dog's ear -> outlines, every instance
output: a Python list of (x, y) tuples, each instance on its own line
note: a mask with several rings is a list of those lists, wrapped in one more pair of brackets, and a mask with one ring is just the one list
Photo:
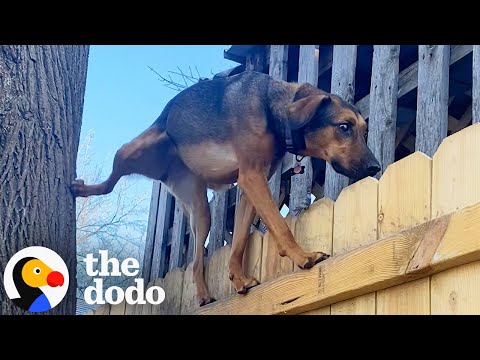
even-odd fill
[(300, 128), (307, 124), (312, 119), (316, 112), (319, 107), (325, 105), (331, 101), (331, 97), (327, 94), (317, 94), (313, 95), (310, 95), (302, 99), (295, 101), (288, 106), (288, 113), (290, 126), (293, 131)]

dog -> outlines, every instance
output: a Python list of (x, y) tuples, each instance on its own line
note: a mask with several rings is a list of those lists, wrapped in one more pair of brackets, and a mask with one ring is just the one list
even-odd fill
[(70, 185), (75, 196), (85, 197), (110, 193), (120, 178), (130, 174), (138, 174), (160, 181), (185, 208), (195, 240), (193, 274), (199, 305), (203, 306), (216, 300), (210, 296), (204, 277), (204, 244), (210, 229), (211, 221), (206, 188), (217, 190), (236, 181), (241, 192), (234, 219), (235, 224), (228, 273), (236, 292), (242, 294), (259, 283), (257, 279), (244, 275), (242, 261), (248, 238), (250, 226), (256, 214), (260, 217), (274, 238), (280, 256), (287, 256), (300, 268), (307, 269), (330, 256), (322, 252), (305, 252), (296, 242), (273, 198), (267, 182), (276, 170), (286, 152), (324, 160), (332, 165), (335, 171), (355, 180), (374, 175), (381, 170), (379, 163), (366, 144), (367, 123), (356, 108), (338, 96), (306, 84), (275, 80), (267, 74), (251, 71), (246, 71), (230, 77), (201, 81), (182, 91), (169, 101), (160, 115), (149, 128), (118, 150), (114, 158), (112, 172), (105, 182), (86, 186), (82, 180), (76, 180)]

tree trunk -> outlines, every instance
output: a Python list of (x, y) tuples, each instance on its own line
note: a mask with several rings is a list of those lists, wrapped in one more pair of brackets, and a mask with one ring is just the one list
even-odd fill
[[(69, 287), (66, 297), (47, 314), (74, 314), (76, 303), (76, 251), (75, 228), (75, 201), (69, 187), (75, 176), (76, 161), (82, 116), (89, 46), (0, 46), (0, 276), (3, 284), (3, 273), (8, 260), (18, 251), (29, 246), (44, 246), (58, 253), (66, 263), (69, 270)], [(0, 290), (0, 314), (20, 314), (25, 312), (12, 303), (1, 285)]]

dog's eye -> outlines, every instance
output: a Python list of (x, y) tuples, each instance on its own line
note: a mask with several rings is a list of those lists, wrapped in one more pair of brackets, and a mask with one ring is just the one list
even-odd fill
[(351, 125), (349, 124), (341, 124), (340, 123), (339, 128), (341, 132), (346, 134), (350, 131)]

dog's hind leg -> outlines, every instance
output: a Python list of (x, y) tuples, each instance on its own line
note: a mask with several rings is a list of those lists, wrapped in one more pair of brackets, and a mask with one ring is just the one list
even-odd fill
[(235, 221), (231, 255), (229, 262), (229, 277), (233, 284), (236, 292), (240, 294), (246, 293), (248, 289), (259, 284), (256, 278), (245, 276), (242, 267), (243, 258), (248, 238), (249, 230), (255, 215), (255, 210), (253, 206), (247, 198), (241, 189), (237, 189), (240, 191), (239, 202), (235, 210)]
[(91, 185), (85, 185), (83, 180), (76, 180), (72, 183), (71, 188), (75, 196), (86, 197), (93, 195), (101, 195), (110, 193), (114, 188), (116, 184), (122, 176), (133, 174), (138, 174), (146, 176), (150, 178), (160, 180), (166, 173), (170, 162), (168, 157), (176, 150), (167, 134), (155, 125), (153, 125), (129, 143), (122, 146), (117, 152), (114, 159), (112, 172), (106, 181), (99, 184)]
[(205, 242), (211, 226), (211, 217), (207, 194), (207, 189), (205, 181), (195, 175), (186, 167), (182, 161), (178, 159), (173, 160), (172, 165), (165, 183), (178, 201), (181, 203), (188, 214), (190, 225), (194, 238), (195, 247), (193, 269), (193, 276), (196, 287), (198, 302), (201, 307), (216, 300), (210, 296), (204, 277), (204, 258)]

